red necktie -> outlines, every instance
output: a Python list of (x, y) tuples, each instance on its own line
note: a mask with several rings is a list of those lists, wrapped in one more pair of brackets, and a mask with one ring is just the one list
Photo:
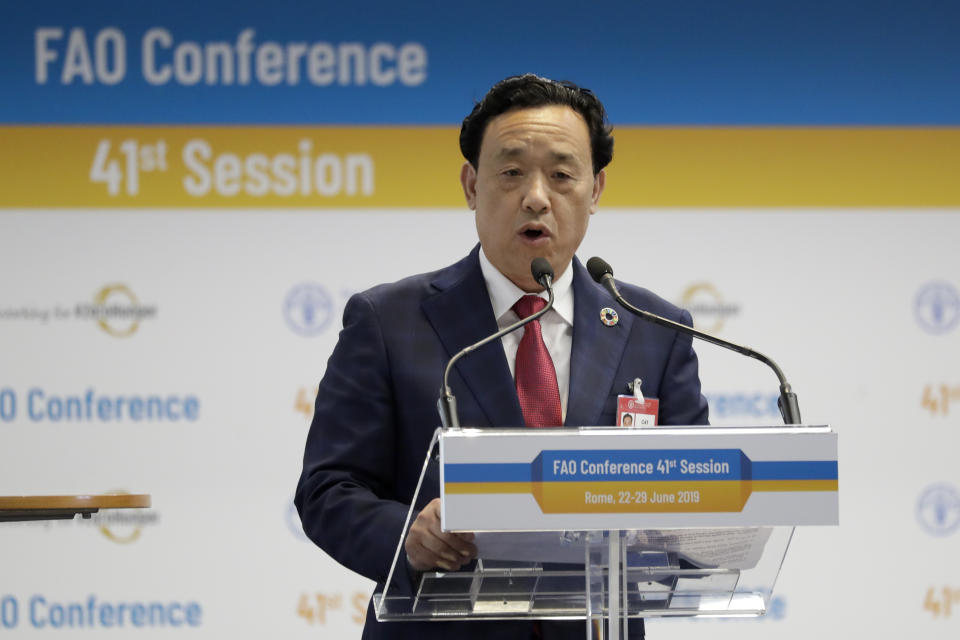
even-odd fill
[[(539, 319), (524, 325), (524, 333), (517, 351), (515, 363), (515, 382), (520, 404), (527, 427), (562, 426), (561, 405), (555, 368), (543, 339)], [(522, 320), (540, 310), (546, 305), (546, 301), (541, 297), (533, 295), (524, 295), (512, 308)]]

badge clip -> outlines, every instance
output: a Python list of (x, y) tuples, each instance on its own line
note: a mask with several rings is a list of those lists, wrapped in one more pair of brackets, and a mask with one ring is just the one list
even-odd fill
[(636, 377), (632, 382), (628, 382), (627, 386), (629, 390), (637, 401), (642, 404), (645, 400), (641, 390), (642, 379)]

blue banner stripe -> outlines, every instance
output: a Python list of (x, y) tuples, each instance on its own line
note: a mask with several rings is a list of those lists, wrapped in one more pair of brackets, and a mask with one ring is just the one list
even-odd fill
[(838, 463), (834, 461), (753, 461), (753, 480), (838, 480)]
[[(960, 125), (960, 38), (956, 38), (960, 4), (943, 0), (900, 2), (830, 1), (778, 2), (763, 0), (652, 2), (615, 0), (599, 11), (586, 11), (578, 0), (554, 0), (548, 26), (504, 42), (504, 15), (512, 25), (546, 24), (541, 4), (490, 0), (467, 16), (457, 3), (399, 3), (392, 0), (362, 0), (358, 3), (271, 1), (269, 15), (253, 0), (168, 1), (149, 5), (128, 0), (5, 2), (0, 31), (0, 78), (7, 100), (0, 100), (0, 123), (406, 124), (457, 125), (492, 83), (507, 75), (529, 71), (586, 85), (600, 95), (614, 124), (780, 126), (829, 125)], [(71, 41), (83, 49), (70, 52)]]
[[(445, 482), (528, 482), (532, 480), (531, 463), (464, 463), (462, 464), (445, 464)], [(752, 480), (838, 480), (838, 465), (836, 461), (761, 461), (752, 463), (753, 467)], [(725, 478), (715, 478), (700, 476), (691, 476), (683, 479), (706, 481)], [(604, 479), (580, 476), (568, 479), (578, 481)], [(676, 480), (681, 478), (650, 477), (650, 481), (665, 480)]]
[(740, 480), (749, 478), (749, 462), (739, 449), (658, 449), (654, 450), (634, 450), (544, 451), (542, 455), (542, 479), (546, 481), (574, 482), (591, 481), (630, 481), (673, 480)]
[(444, 468), (444, 482), (531, 482), (531, 465), (527, 463), (466, 463), (464, 464), (446, 464)]

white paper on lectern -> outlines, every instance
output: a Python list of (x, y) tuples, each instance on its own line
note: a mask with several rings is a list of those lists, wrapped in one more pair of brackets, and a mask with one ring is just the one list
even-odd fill
[[(641, 530), (626, 532), (626, 543), (631, 551), (661, 551), (674, 552), (700, 567), (720, 567), (743, 570), (756, 566), (773, 529), (768, 527), (738, 528)], [(581, 539), (572, 539), (561, 532), (498, 533), (476, 533), (474, 541), (480, 558), (487, 560), (564, 563), (584, 563), (586, 542)]]
[(485, 560), (556, 563), (583, 563), (585, 555), (585, 543), (581, 541), (572, 541), (564, 538), (563, 533), (558, 531), (549, 531), (545, 532), (504, 533), (496, 532), (479, 532), (475, 534), (474, 543), (478, 550), (478, 557)]
[(703, 567), (709, 566), (743, 570), (755, 567), (762, 557), (764, 548), (772, 530), (770, 527), (687, 529), (641, 530), (627, 532), (627, 545), (636, 545), (645, 550), (676, 552), (694, 564)]

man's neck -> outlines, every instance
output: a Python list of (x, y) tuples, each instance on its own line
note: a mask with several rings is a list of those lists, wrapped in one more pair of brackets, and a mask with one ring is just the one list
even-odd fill
[[(547, 297), (543, 289), (533, 292), (526, 291), (507, 277), (492, 264), (481, 249), (479, 257), (480, 265), (496, 318), (500, 318), (524, 293), (533, 293), (542, 297)], [(573, 322), (573, 298), (572, 277), (573, 271), (572, 267), (564, 270), (555, 280), (553, 287), (556, 299), (554, 308), (571, 326)]]

